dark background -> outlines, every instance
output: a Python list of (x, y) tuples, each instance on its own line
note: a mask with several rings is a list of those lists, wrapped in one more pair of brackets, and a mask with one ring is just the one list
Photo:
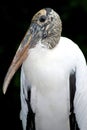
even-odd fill
[(53, 8), (56, 12), (58, 12), (62, 20), (63, 26), (62, 36), (68, 37), (78, 44), (87, 59), (87, 0), (46, 0), (38, 1), (30, 0), (20, 1), (16, 0), (12, 1), (6, 1), (2, 0), (0, 4), (0, 130), (7, 130), (5, 129), (14, 130), (22, 130), (21, 123), (19, 119), (20, 105), (20, 79), (20, 68), (17, 72), (13, 78), (10, 84), (7, 92), (6, 95), (3, 95), (2, 90), (3, 81), (8, 68), (12, 60), (17, 48), (19, 45), (22, 39), (30, 24), (30, 21), (32, 17), (36, 12), (45, 7), (49, 7)]

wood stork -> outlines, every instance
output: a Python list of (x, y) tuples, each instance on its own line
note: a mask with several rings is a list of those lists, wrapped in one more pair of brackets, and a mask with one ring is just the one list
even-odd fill
[[(78, 46), (71, 40), (65, 37), (61, 37), (62, 25), (61, 20), (59, 16), (53, 9), (49, 8), (44, 8), (35, 14), (35, 15), (32, 19), (29, 29), (26, 34), (19, 47), (14, 58), (6, 76), (4, 82), (3, 88), (3, 92), (5, 93), (7, 89), (9, 83), (14, 74), (21, 65), (22, 63), (21, 74), (21, 90), (20, 94), (21, 98), (21, 111), (20, 115), (22, 122), (23, 126), (23, 130), (70, 130), (69, 118), (70, 112), (70, 75), (74, 75), (75, 80), (74, 81), (74, 85), (76, 86), (76, 90), (73, 103), (74, 107), (74, 111), (78, 125), (80, 129), (81, 130), (87, 130), (87, 82), (86, 80), (87, 76), (86, 72), (87, 70), (86, 65), (86, 61), (82, 52)], [(35, 120), (35, 124), (34, 126), (34, 122)]]

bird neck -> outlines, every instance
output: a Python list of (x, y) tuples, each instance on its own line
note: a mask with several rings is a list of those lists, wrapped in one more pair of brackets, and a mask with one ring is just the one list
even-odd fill
[(55, 34), (55, 35), (47, 37), (47, 38), (41, 41), (41, 43), (49, 49), (53, 49), (59, 42), (61, 34), (59, 35)]

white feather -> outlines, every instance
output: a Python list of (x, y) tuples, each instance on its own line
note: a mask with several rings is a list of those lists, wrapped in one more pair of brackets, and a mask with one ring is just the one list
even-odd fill
[(29, 55), (23, 64), (22, 69), (22, 73), (25, 77), (21, 76), (21, 98), (22, 106), (21, 118), (23, 121), (24, 130), (25, 130), (26, 126), (25, 125), (28, 109), (25, 103), (22, 95), (23, 93), (23, 89), (25, 90), (26, 96), (27, 98), (27, 90), (30, 88), (25, 88), (29, 86), (27, 85), (26, 84), (26, 80), (31, 87), (31, 106), (34, 113), (35, 111), (35, 120), (36, 130), (70, 130), (69, 123), (70, 105), (69, 100), (70, 102), (69, 95), (69, 79), (70, 73), (73, 71), (71, 70), (76, 71), (76, 91), (74, 103), (75, 111), (76, 116), (79, 127), (82, 130), (87, 130), (87, 97), (86, 90), (87, 92), (86, 69), (86, 62), (84, 57), (81, 51), (77, 45), (69, 39), (63, 37), (62, 36), (58, 44), (54, 49), (50, 49), (44, 48), (40, 42), (38, 43), (36, 47), (29, 50)]
[(21, 107), (20, 118), (22, 121), (23, 126), (23, 130), (26, 130), (27, 118), (28, 111), (28, 107), (26, 101), (26, 100), (28, 97), (27, 93), (28, 95), (27, 91), (28, 93), (28, 88), (29, 86), (24, 73), (23, 68), (21, 70), (21, 94), (20, 92), (21, 100)]

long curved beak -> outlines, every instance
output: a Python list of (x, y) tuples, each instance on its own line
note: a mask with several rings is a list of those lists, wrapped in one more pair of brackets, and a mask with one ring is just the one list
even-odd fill
[(25, 36), (22, 41), (16, 53), (10, 66), (6, 75), (5, 80), (4, 78), (3, 89), (3, 93), (5, 94), (9, 84), (11, 80), (15, 73), (21, 65), (26, 58), (27, 58), (29, 49), (30, 48), (34, 47), (37, 43), (37, 42), (41, 35), (41, 31), (39, 30), (41, 30), (41, 26), (39, 24), (32, 22), (29, 29), (25, 35)]
[(30, 34), (29, 29), (26, 34), (19, 47), (16, 53), (10, 66), (6, 75), (5, 80), (4, 78), (3, 91), (4, 95), (5, 94), (9, 84), (13, 76), (18, 69), (26, 58), (27, 58), (28, 54), (29, 46), (30, 43), (32, 38), (32, 34)]

